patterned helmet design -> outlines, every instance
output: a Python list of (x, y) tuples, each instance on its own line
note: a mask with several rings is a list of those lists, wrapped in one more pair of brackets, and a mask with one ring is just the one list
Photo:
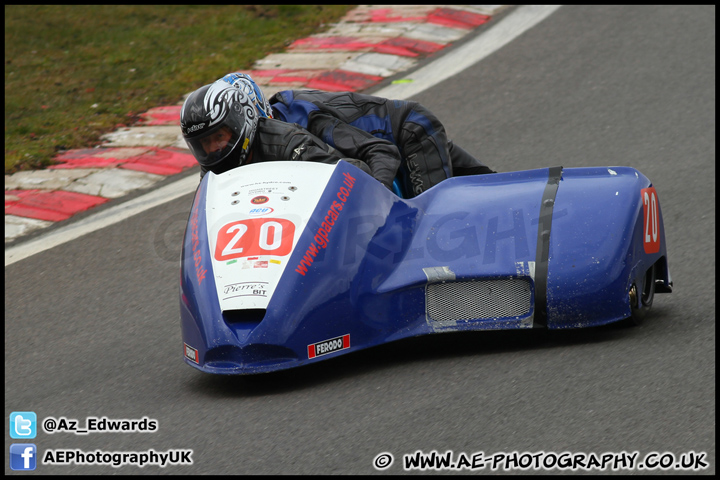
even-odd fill
[(183, 137), (192, 153), (201, 165), (217, 173), (242, 165), (246, 159), (257, 129), (258, 117), (253, 101), (244, 91), (220, 80), (211, 84), (203, 86), (188, 96), (181, 110), (181, 128)]
[(272, 108), (261, 89), (252, 78), (250, 75), (238, 72), (225, 75), (221, 80), (237, 87), (244, 91), (251, 99), (255, 105), (260, 116), (268, 118), (273, 118)]

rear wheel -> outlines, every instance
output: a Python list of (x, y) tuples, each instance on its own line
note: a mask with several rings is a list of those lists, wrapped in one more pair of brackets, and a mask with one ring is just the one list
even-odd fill
[(633, 284), (629, 293), (631, 308), (631, 316), (627, 322), (632, 325), (640, 325), (644, 320), (647, 313), (651, 308), (653, 301), (655, 292), (656, 270), (656, 266), (654, 263), (646, 272), (643, 281), (642, 290), (638, 291), (637, 286)]

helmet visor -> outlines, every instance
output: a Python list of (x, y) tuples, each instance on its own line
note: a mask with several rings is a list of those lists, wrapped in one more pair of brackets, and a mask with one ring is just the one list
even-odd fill
[[(245, 148), (238, 148), (243, 126), (238, 124), (237, 120), (233, 116), (229, 116), (217, 127), (193, 137), (185, 139), (192, 153), (201, 165), (208, 168), (216, 165), (232, 157), (235, 153), (239, 154)], [(242, 159), (237, 158), (238, 166)]]

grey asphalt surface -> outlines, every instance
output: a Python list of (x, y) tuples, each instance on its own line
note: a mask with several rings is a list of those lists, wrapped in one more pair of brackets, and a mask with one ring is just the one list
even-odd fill
[[(385, 345), (304, 368), (257, 377), (216, 377), (197, 372), (182, 362), (178, 301), (179, 247), (192, 200), (190, 195), (5, 268), (5, 417), (7, 433), (10, 411), (32, 410), (41, 419), (98, 417), (159, 420), (157, 433), (40, 434), (34, 441), (40, 451), (63, 448), (111, 451), (192, 449), (194, 465), (165, 467), (37, 466), (36, 474), (276, 474), (374, 474), (373, 459), (381, 452), (391, 452), (396, 460), (386, 473), (403, 473), (401, 456), (418, 451), (459, 452), (639, 452), (640, 458), (652, 452), (704, 452), (708, 468), (699, 473), (715, 473), (715, 6), (662, 7), (565, 6), (518, 39), (460, 75), (414, 97), (441, 117), (455, 141), (500, 171), (560, 166), (628, 165), (636, 167), (655, 183), (664, 217), (674, 293), (657, 296), (648, 321), (638, 328), (612, 327), (571, 332), (484, 332), (438, 335)], [(29, 474), (9, 470), (8, 451), (12, 441), (6, 433), (5, 473)], [(511, 473), (549, 473), (516, 470)]]

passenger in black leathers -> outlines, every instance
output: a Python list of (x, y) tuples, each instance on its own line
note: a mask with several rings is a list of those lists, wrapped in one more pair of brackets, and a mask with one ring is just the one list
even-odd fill
[(496, 173), (488, 167), (448, 139), (443, 125), (435, 115), (417, 102), (394, 100), (351, 92), (328, 92), (316, 90), (288, 90), (279, 92), (268, 100), (273, 117), (285, 121), (299, 124), (328, 144), (344, 152), (354, 151), (362, 155), (369, 136), (384, 139), (396, 146), (401, 160), (398, 170), (397, 159), (383, 163), (380, 159), (369, 165), (377, 179), (397, 175), (407, 196), (414, 196), (452, 176)]

